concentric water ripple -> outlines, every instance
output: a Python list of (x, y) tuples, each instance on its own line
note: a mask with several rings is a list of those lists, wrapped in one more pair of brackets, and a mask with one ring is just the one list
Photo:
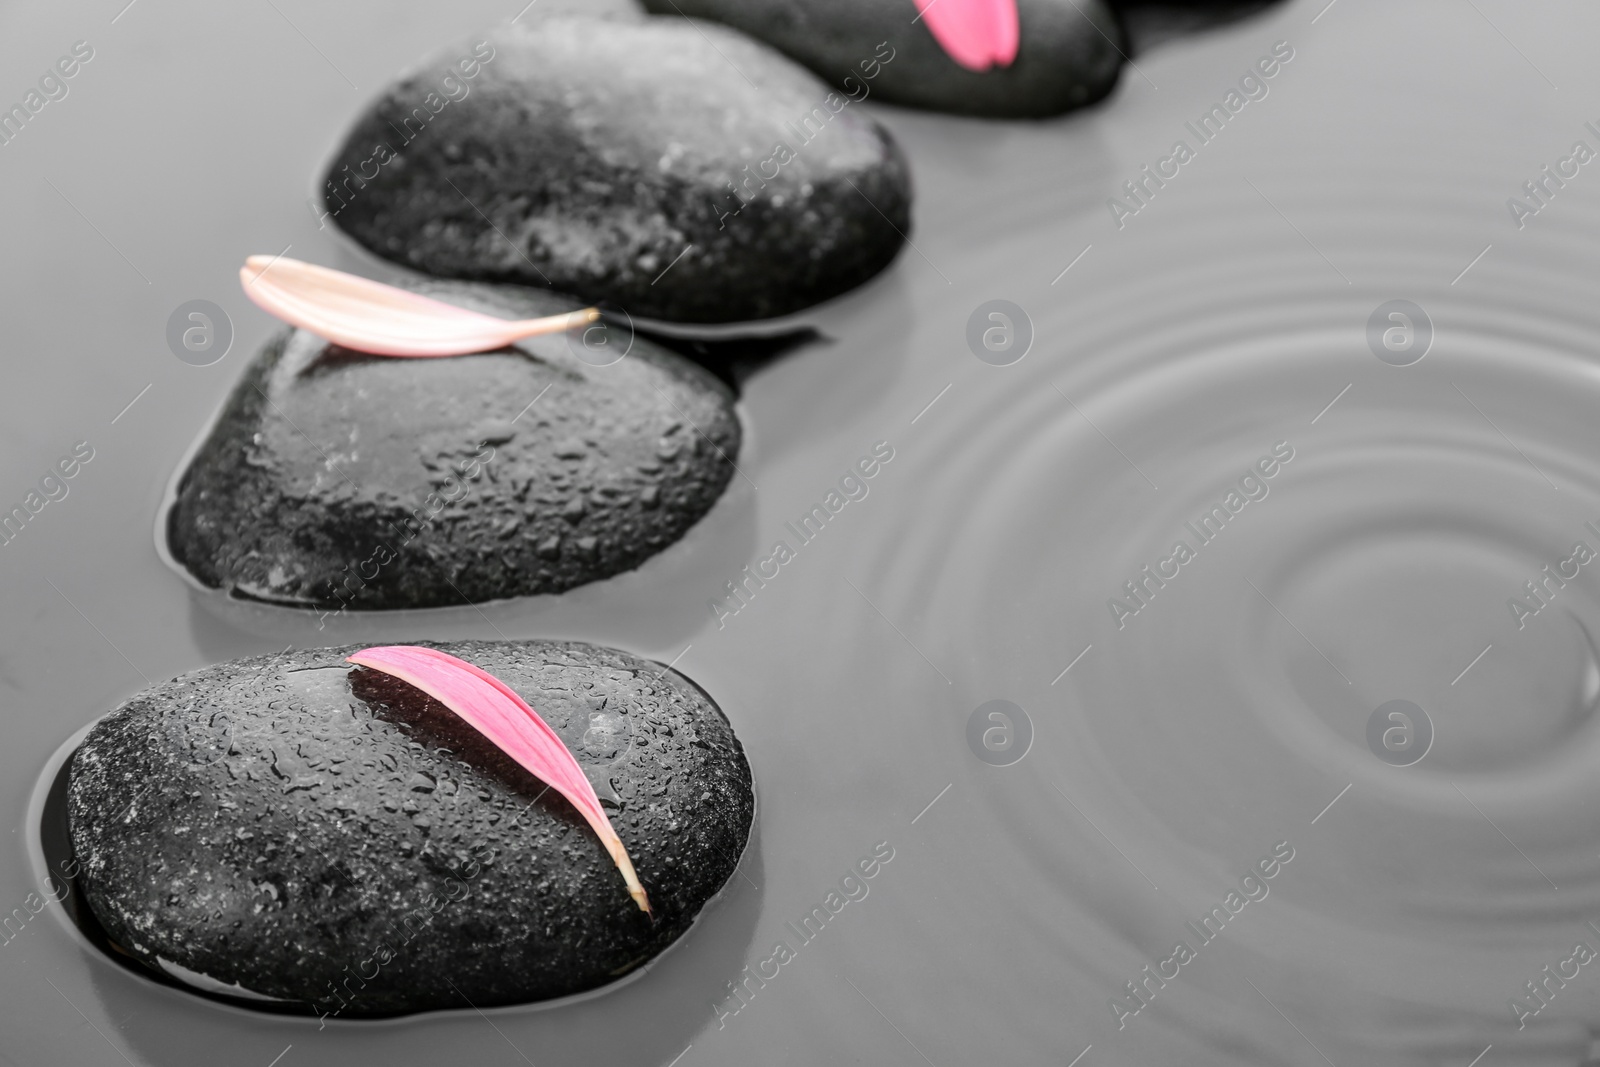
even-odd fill
[[(1600, 625), (1600, 375), (1589, 352), (1598, 324), (1572, 307), (1475, 293), (1431, 299), (1437, 336), (1427, 357), (1406, 368), (1382, 363), (1365, 344), (1364, 313), (1381, 302), (1307, 280), (1293, 246), (1264, 254), (1225, 285), (1199, 277), (1198, 259), (1150, 280), (1168, 299), (1036, 315), (1038, 340), (1026, 363), (965, 382), (966, 395), (922, 429), (913, 458), (921, 495), (874, 530), (868, 594), (970, 701), (1006, 694), (1032, 709), (1038, 733), (1025, 775), (979, 794), (995, 833), (1026, 861), (995, 906), (1038, 934), (1084, 1039), (1144, 1062), (1298, 1062), (1276, 1035), (1286, 1015), (1314, 1031), (1333, 1062), (1432, 1062), (1511, 1038), (1524, 982), (1596, 936), (1584, 920), (1600, 918), (1600, 861), (1588, 823), (1600, 802), (1600, 671), (1593, 634)], [(1368, 718), (1392, 699), (1415, 703), (1433, 737), (1420, 761), (1396, 767), (1369, 746)], [(1295, 854), (1220, 937), (1204, 945), (1190, 927), (1281, 841)], [(1592, 993), (1554, 997), (1537, 1019), (1559, 1062), (1577, 1062), (1599, 1017)], [(1149, 1008), (1120, 1015), (1110, 1005), (1181, 940), (1197, 957), (1163, 988), (1145, 978)], [(938, 700), (939, 677), (908, 659), (896, 682)], [(1037, 1020), (1038, 1051), (1066, 1045), (1053, 1020)], [(1533, 294), (1567, 282), (1530, 272), (1520, 282)]]

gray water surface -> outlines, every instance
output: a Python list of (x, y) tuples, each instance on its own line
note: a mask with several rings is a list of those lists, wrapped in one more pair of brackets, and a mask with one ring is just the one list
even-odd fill
[[(1049, 124), (990, 123), (878, 108), (912, 161), (918, 193), (914, 245), (876, 282), (804, 318), (834, 340), (774, 361), (743, 382), (741, 477), (689, 537), (636, 572), (561, 596), (408, 616), (331, 618), (240, 608), (193, 590), (161, 560), (153, 532), (173, 470), (273, 324), (240, 295), (234, 273), (248, 253), (277, 253), (386, 276), (312, 217), (309, 177), (361, 104), (422, 53), (518, 15), (519, 4), (246, 4), (14, 5), (0, 13), (0, 98), (16, 96), (81, 39), (95, 55), (0, 157), (7, 376), (0, 397), (0, 502), (6, 510), (79, 441), (94, 455), (0, 556), (1, 913), (21, 914), (0, 944), (0, 1063), (185, 1065), (930, 1063), (1270, 1065), (1585, 1064), (1600, 1029), (1600, 967), (1574, 948), (1600, 949), (1600, 654), (1600, 417), (1595, 241), (1600, 235), (1600, 164), (1565, 163), (1578, 140), (1600, 151), (1594, 5), (1307, 0), (1142, 53), (1105, 106)], [(35, 825), (55, 753), (92, 720), (145, 685), (218, 660), (314, 643), (499, 636), (585, 638), (673, 662), (720, 701), (747, 746), (760, 792), (760, 828), (738, 876), (689, 938), (636, 981), (583, 1002), (355, 1024), (264, 1016), (144, 981), (87, 946), (56, 904), (30, 912), (43, 875)], [(193, 298), (221, 304), (237, 333), (228, 356), (207, 368), (180, 363), (163, 340), (171, 310)], [(968, 317), (994, 298), (1022, 308), (1034, 338), (1022, 360), (999, 367), (968, 350)], [(879, 441), (894, 455), (808, 545), (787, 530)], [(1189, 129), (1280, 41), (1294, 54), (1204, 145)], [(737, 612), (711, 605), (782, 539), (796, 552)], [(1182, 138), (1192, 153), (1142, 205), (1107, 206)], [(862, 897), (827, 913), (828, 894), (875, 849), (890, 853)], [(1521, 189), (1548, 165), (1569, 174), (1536, 204)], [(791, 928), (817, 906), (828, 922), (807, 941)], [(1423, 310), (1402, 320), (1368, 318), (1397, 299)]]

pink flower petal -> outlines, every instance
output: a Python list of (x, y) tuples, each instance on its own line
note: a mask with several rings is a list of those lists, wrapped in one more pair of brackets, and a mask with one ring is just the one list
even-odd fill
[(634, 902), (649, 915), (651, 911), (648, 897), (635, 872), (628, 853), (603, 810), (595, 792), (575, 758), (552, 729), (515, 692), (497, 678), (466, 661), (434, 649), (415, 646), (384, 646), (369, 648), (350, 656), (347, 661), (397, 677), (437, 699), (529, 771), (567, 798), (598, 835), (623, 876)]
[(985, 72), (995, 65), (1010, 66), (1015, 60), (1020, 42), (1019, 18), (1015, 0), (915, 0), (923, 20), (938, 43), (959, 65), (976, 72)]
[(341, 346), (371, 354), (410, 357), (439, 357), (494, 350), (531, 336), (564, 331), (596, 321), (600, 314), (595, 308), (537, 319), (507, 320), (485, 315), (401, 289), (331, 269), (279, 257), (251, 256), (239, 273), (245, 293), (253, 302), (278, 318)]

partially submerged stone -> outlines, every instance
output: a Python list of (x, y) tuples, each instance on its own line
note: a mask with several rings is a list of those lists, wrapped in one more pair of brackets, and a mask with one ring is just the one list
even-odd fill
[[(678, 539), (714, 504), (732, 476), (741, 438), (731, 391), (710, 373), (642, 337), (632, 337), (627, 357), (603, 367), (573, 335), (536, 337), (499, 352), (443, 358), (391, 358), (350, 352), (295, 329), (277, 336), (248, 369), (182, 477), (166, 524), (170, 551), (201, 583), (252, 600), (337, 610), (433, 607), (560, 591), (629, 570)], [(422, 291), (489, 314), (530, 318), (576, 308), (572, 301), (535, 291), (437, 282)], [(613, 348), (631, 340), (613, 333)]]
[(452, 713), (405, 682), (343, 662), (358, 646), (279, 653), (205, 668), (138, 694), (95, 726), (71, 758), (67, 806), (80, 886), (108, 941), (134, 959), (202, 992), (349, 1018), (546, 1000), (603, 986), (646, 962), (680, 936), (733, 873), (748, 838), (755, 806), (749, 766), (726, 718), (704, 692), (677, 672), (617, 650), (559, 642), (463, 642), (434, 646), (482, 667), (510, 685), (550, 724), (581, 763), (630, 853), (654, 907), (654, 922), (636, 907), (608, 853), (574, 808)]
[(327, 171), (323, 198), (330, 219), (372, 252), (435, 276), (547, 286), (649, 318), (709, 323), (760, 319), (794, 312), (859, 286), (893, 260), (910, 228), (910, 179), (905, 161), (888, 133), (846, 99), (773, 50), (724, 27), (671, 18), (596, 19), (554, 15), (491, 34), (479, 45), (450, 50), (387, 88), (358, 120)]
[(1011, 65), (977, 72), (962, 67), (943, 50), (909, 0), (643, 0), (648, 10), (720, 21), (760, 39), (807, 66), (848, 96), (974, 116), (1040, 118), (1060, 114), (1104, 98), (1116, 84), (1125, 48), (1119, 23), (1102, 0), (1017, 0), (1021, 47)]

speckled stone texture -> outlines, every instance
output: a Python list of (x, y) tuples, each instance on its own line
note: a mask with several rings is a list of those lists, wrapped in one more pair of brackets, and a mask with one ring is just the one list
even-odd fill
[[(557, 591), (632, 569), (677, 539), (714, 504), (733, 473), (741, 438), (731, 390), (705, 370), (639, 336), (621, 362), (599, 368), (576, 356), (566, 334), (536, 338), (495, 353), (443, 358), (388, 358), (351, 353), (299, 330), (279, 335), (250, 366), (182, 478), (167, 523), (169, 550), (200, 582), (252, 600), (342, 610), (430, 607)], [(573, 309), (572, 302), (535, 290), (435, 282), (420, 290), (463, 306), (508, 317), (533, 317)]]
[(1126, 48), (1118, 22), (1101, 0), (1018, 0), (1020, 51), (1011, 66), (982, 72), (967, 71), (947, 55), (921, 20), (913, 0), (642, 0), (647, 10), (718, 20), (769, 43), (850, 94), (908, 106), (974, 116), (1029, 118), (1051, 117), (1104, 98), (1115, 86)]
[(495, 673), (541, 714), (581, 762), (631, 855), (656, 911), (654, 923), (636, 908), (608, 854), (574, 808), (438, 703), (404, 682), (342, 662), (361, 646), (288, 652), (209, 667), (146, 690), (100, 721), (72, 757), (68, 797), (70, 829), (85, 898), (111, 941), (147, 965), (165, 961), (233, 990), (344, 1018), (536, 1001), (599, 987), (636, 968), (671, 944), (734, 873), (755, 813), (750, 768), (727, 720), (706, 694), (682, 675), (623, 652), (577, 643), (462, 642), (435, 646)]
[[(911, 226), (908, 166), (888, 132), (847, 101), (830, 108), (828, 87), (781, 55), (744, 35), (713, 24), (693, 24), (675, 14), (668, 18), (541, 17), (486, 36), (492, 55), (468, 81), (458, 66), (474, 52), (463, 43), (388, 88), (358, 120), (327, 172), (324, 197), (331, 220), (374, 253), (436, 276), (547, 286), (649, 318), (706, 323), (754, 320), (791, 313), (847, 291), (879, 272), (894, 258)], [(459, 100), (437, 95), (449, 76)]]

